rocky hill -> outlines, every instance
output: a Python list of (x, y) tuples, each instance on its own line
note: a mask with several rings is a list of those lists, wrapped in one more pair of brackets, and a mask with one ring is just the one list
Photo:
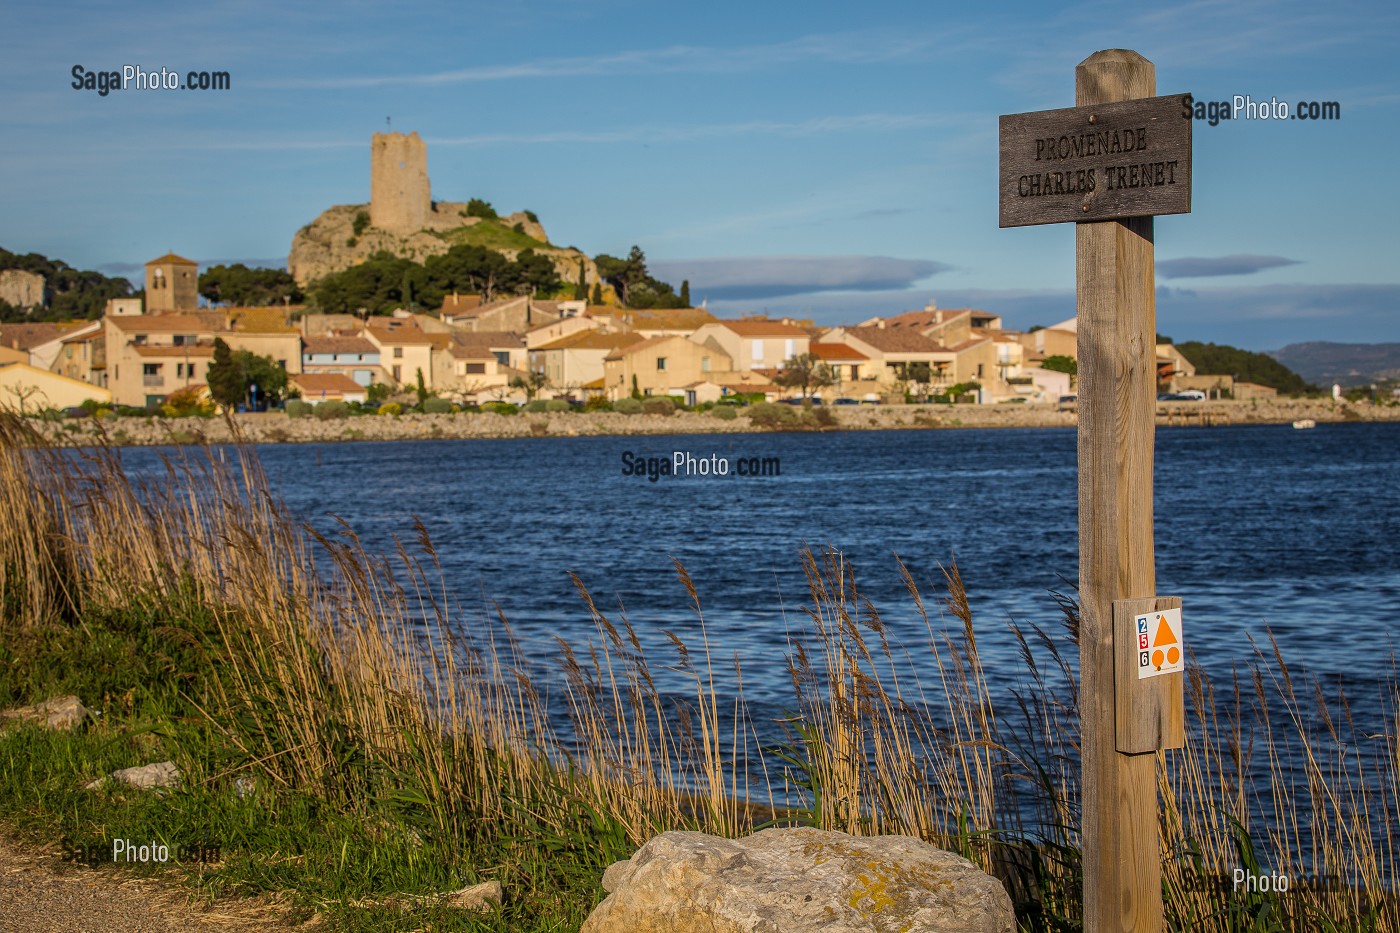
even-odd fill
[(1356, 344), (1317, 341), (1290, 345), (1269, 354), (1311, 382), (1322, 385), (1339, 384), (1345, 387), (1368, 384), (1384, 380), (1400, 379), (1400, 343)]
[(382, 251), (419, 262), (431, 256), (446, 253), (453, 244), (468, 243), (492, 248), (513, 260), (526, 248), (551, 257), (562, 281), (576, 282), (580, 260), (584, 261), (587, 284), (599, 281), (593, 261), (577, 249), (563, 249), (550, 244), (544, 226), (524, 212), (493, 219), (467, 215), (467, 203), (434, 202), (425, 228), (403, 236), (369, 224), (369, 204), (341, 205), (328, 209), (294, 235), (287, 267), (299, 286), (306, 287), (326, 275), (349, 268)]

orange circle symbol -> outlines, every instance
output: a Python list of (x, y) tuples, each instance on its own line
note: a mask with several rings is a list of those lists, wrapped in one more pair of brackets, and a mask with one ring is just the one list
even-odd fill
[(1179, 649), (1176, 647), (1172, 647), (1168, 649), (1167, 655), (1167, 659), (1170, 664), (1177, 664), (1181, 656)]
[(1153, 652), (1151, 660), (1154, 667), (1160, 667), (1163, 665), (1164, 655), (1162, 651), (1159, 649)]

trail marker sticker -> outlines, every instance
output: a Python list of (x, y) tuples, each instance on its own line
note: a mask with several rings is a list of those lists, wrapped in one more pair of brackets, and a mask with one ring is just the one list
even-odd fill
[(1182, 632), (1181, 610), (1177, 608), (1157, 611), (1135, 617), (1138, 655), (1138, 679), (1184, 671), (1184, 647)]

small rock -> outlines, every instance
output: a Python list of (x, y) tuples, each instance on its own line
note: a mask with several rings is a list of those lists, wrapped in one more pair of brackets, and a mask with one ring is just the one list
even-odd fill
[(150, 789), (177, 786), (181, 778), (181, 773), (173, 762), (167, 761), (115, 771), (108, 777), (100, 778), (86, 785), (86, 789), (93, 790), (103, 787), (110, 781), (127, 784), (138, 789)]
[(486, 912), (501, 904), (503, 899), (503, 890), (499, 881), (491, 880), (464, 888), (445, 896), (444, 901), (448, 906), (466, 911)]
[(51, 729), (62, 730), (71, 730), (83, 722), (91, 713), (76, 696), (67, 695), (53, 698), (32, 706), (24, 707), (0, 712), (0, 720), (11, 720), (37, 723)]
[(602, 885), (610, 893), (584, 923), (581, 933), (816, 933), (1014, 933), (1015, 919), (1011, 901), (1001, 884), (967, 860), (909, 836), (860, 837), (811, 829), (769, 829), (735, 841), (695, 832), (667, 832), (648, 841), (632, 858), (608, 867)]

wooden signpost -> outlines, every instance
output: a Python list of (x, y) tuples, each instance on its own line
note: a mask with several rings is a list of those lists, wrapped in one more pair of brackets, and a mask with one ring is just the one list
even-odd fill
[[(1000, 226), (1076, 221), (1080, 587), (1080, 683), (1084, 921), (1085, 933), (1164, 930), (1156, 785), (1156, 751), (1184, 744), (1181, 672), (1162, 672), (1171, 644), (1150, 648), (1147, 669), (1139, 668), (1139, 617), (1150, 616), (1150, 640), (1181, 638), (1180, 622), (1157, 618), (1181, 607), (1180, 599), (1156, 597), (1153, 534), (1153, 452), (1156, 384), (1153, 215), (1190, 212), (1191, 120), (1182, 118), (1178, 97), (1155, 98), (1155, 67), (1135, 51), (1109, 50), (1095, 53), (1076, 67), (1076, 108), (1001, 117)], [(1159, 670), (1151, 670), (1154, 651), (1161, 651)]]

